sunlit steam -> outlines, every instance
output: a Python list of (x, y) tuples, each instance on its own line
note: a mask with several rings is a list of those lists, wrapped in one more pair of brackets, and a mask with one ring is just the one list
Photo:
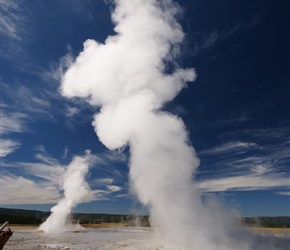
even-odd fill
[(187, 82), (194, 81), (196, 75), (194, 69), (184, 69), (179, 67), (175, 59), (178, 54), (178, 45), (184, 40), (184, 35), (180, 25), (176, 22), (176, 17), (180, 12), (179, 7), (170, 0), (115, 0), (115, 9), (112, 14), (116, 35), (108, 37), (104, 44), (91, 40), (85, 41), (83, 50), (69, 68), (62, 79), (61, 92), (66, 97), (83, 97), (92, 105), (100, 107), (100, 112), (95, 114), (93, 125), (100, 141), (108, 148), (112, 150), (129, 145), (130, 149), (130, 178), (131, 190), (150, 211), (151, 222), (161, 240), (170, 245), (200, 249), (248, 249), (247, 242), (238, 246), (229, 233), (233, 224), (225, 222), (222, 214), (203, 205), (192, 181), (194, 173), (199, 164), (194, 148), (190, 144), (185, 126), (181, 119), (172, 114), (162, 111), (163, 105), (171, 100), (185, 87)]
[[(180, 9), (170, 1), (136, 0), (121, 0), (116, 2), (116, 8), (112, 15), (117, 35), (108, 37), (104, 45), (92, 40), (87, 40), (84, 44), (84, 49), (67, 71), (62, 80), (61, 90), (63, 95), (69, 97), (77, 96), (86, 98), (92, 105), (97, 105), (101, 107), (100, 113), (95, 115), (93, 124), (96, 132), (101, 142), (110, 149), (120, 148), (129, 143), (131, 152), (130, 165), (130, 173), (131, 189), (143, 204), (149, 207), (153, 226), (164, 239), (180, 245), (190, 245), (194, 242), (198, 245), (207, 245), (207, 232), (199, 225), (210, 223), (203, 213), (200, 200), (192, 182), (192, 176), (199, 162), (192, 147), (188, 143), (188, 138), (183, 122), (178, 117), (161, 111), (163, 104), (173, 99), (187, 82), (195, 80), (195, 73), (193, 69), (185, 69), (179, 68), (174, 60), (173, 54), (178, 52), (178, 44), (183, 41), (184, 35), (180, 26), (174, 18)], [(164, 71), (166, 63), (174, 64), (174, 71), (169, 74)], [(201, 228), (192, 235), (193, 227)], [(223, 230), (216, 230), (219, 235)]]
[(90, 188), (85, 180), (85, 176), (93, 160), (93, 157), (88, 150), (87, 155), (83, 157), (75, 157), (69, 165), (63, 177), (63, 182), (64, 198), (58, 202), (58, 204), (51, 209), (51, 214), (47, 220), (41, 225), (39, 229), (45, 231), (45, 232), (56, 233), (72, 230), (72, 226), (68, 221), (68, 217), (70, 214), (72, 209), (78, 204), (82, 202), (85, 197), (89, 194)]

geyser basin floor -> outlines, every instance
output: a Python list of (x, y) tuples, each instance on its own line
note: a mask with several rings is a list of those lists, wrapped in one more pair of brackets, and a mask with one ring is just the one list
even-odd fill
[[(149, 249), (150, 247), (146, 248), (147, 243), (152, 236), (152, 232), (145, 229), (136, 228), (116, 229), (109, 228), (105, 229), (89, 229), (83, 232), (76, 233), (74, 232), (69, 232), (58, 234), (37, 232), (31, 228), (14, 228), (17, 230), (5, 247), (5, 249), (16, 250), (20, 250), (57, 249), (61, 250), (64, 249), (92, 249)], [(157, 248), (151, 248), (152, 250)]]
[[(133, 250), (155, 250), (159, 249), (166, 250), (183, 250), (184, 248), (169, 247), (155, 242), (154, 243), (152, 231), (147, 228), (112, 228), (90, 229), (84, 232), (77, 233), (69, 232), (58, 234), (40, 233), (35, 231), (38, 229), (35, 227), (21, 227), (13, 226), (15, 233), (5, 247), (5, 250), (32, 250), (55, 249), (62, 250), (66, 249), (77, 250), (116, 250), (120, 249)], [(280, 232), (275, 232), (277, 243), (280, 243), (276, 249), (288, 249), (284, 247), (290, 239), (289, 234), (290, 231), (281, 230)], [(269, 237), (273, 237), (270, 232), (263, 232), (265, 241)]]

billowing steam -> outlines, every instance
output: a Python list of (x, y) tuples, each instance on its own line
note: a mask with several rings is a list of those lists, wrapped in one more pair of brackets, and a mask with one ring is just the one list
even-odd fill
[[(215, 227), (203, 213), (201, 202), (192, 182), (192, 176), (199, 163), (194, 150), (188, 143), (188, 137), (183, 123), (180, 118), (168, 113), (161, 111), (162, 106), (176, 96), (186, 83), (195, 79), (195, 73), (193, 69), (180, 69), (174, 60), (174, 56), (178, 53), (178, 44), (182, 42), (184, 35), (180, 26), (175, 19), (179, 10), (177, 6), (170, 1), (142, 0), (118, 0), (112, 18), (116, 25), (114, 30), (117, 34), (107, 38), (104, 45), (92, 40), (85, 41), (83, 50), (63, 76), (61, 90), (63, 95), (67, 97), (82, 97), (87, 99), (90, 104), (100, 106), (100, 113), (95, 115), (93, 125), (100, 140), (106, 147), (113, 150), (129, 144), (131, 153), (130, 162), (130, 173), (131, 189), (143, 204), (149, 207), (153, 225), (166, 241), (170, 240), (175, 244), (189, 246), (193, 244), (206, 247), (208, 239), (207, 231), (200, 226), (209, 223), (214, 232), (214, 238), (217, 242), (224, 230), (214, 230)], [(166, 69), (167, 64), (174, 68), (173, 72), (167, 74)]]
[(224, 223), (223, 215), (212, 211), (203, 205), (192, 181), (194, 173), (199, 164), (194, 148), (189, 144), (187, 132), (181, 119), (169, 113), (162, 111), (163, 105), (171, 100), (185, 87), (187, 82), (193, 81), (196, 76), (193, 69), (181, 69), (174, 58), (178, 55), (178, 45), (185, 39), (182, 29), (176, 20), (179, 10), (178, 6), (170, 0), (115, 0), (115, 9), (112, 14), (116, 35), (108, 37), (103, 45), (93, 40), (84, 41), (84, 49), (69, 68), (62, 79), (61, 92), (66, 97), (83, 97), (92, 105), (100, 107), (100, 112), (95, 114), (93, 124), (96, 133), (102, 143), (108, 148), (112, 150), (129, 145), (130, 149), (130, 175), (131, 189), (142, 203), (149, 207), (152, 224), (160, 237), (168, 244), (199, 249), (248, 249), (240, 243), (238, 247), (229, 235), (231, 224)]
[(58, 204), (51, 209), (51, 214), (49, 218), (41, 225), (39, 229), (45, 231), (45, 232), (56, 233), (72, 230), (72, 226), (68, 222), (68, 217), (73, 207), (82, 202), (85, 197), (89, 194), (90, 188), (85, 180), (85, 177), (88, 171), (89, 167), (93, 163), (94, 158), (87, 150), (85, 157), (75, 157), (69, 165), (63, 177), (63, 182), (64, 198), (58, 202)]

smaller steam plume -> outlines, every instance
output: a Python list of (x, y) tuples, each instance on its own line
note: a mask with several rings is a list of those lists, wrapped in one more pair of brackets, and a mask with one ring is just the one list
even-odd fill
[(41, 223), (39, 230), (50, 233), (58, 233), (66, 231), (72, 230), (72, 226), (68, 222), (68, 217), (73, 207), (82, 202), (85, 197), (89, 194), (91, 190), (88, 184), (85, 180), (85, 177), (88, 171), (90, 166), (94, 160), (94, 157), (90, 153), (90, 151), (86, 151), (86, 155), (82, 157), (79, 156), (75, 157), (69, 165), (63, 177), (63, 182), (64, 198), (59, 201), (57, 205), (50, 209), (52, 213), (49, 217), (42, 225)]

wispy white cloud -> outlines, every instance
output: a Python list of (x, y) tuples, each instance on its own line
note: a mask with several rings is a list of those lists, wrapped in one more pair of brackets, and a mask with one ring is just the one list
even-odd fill
[(22, 133), (28, 131), (26, 124), (28, 116), (22, 113), (14, 112), (9, 114), (3, 109), (8, 107), (2, 106), (1, 114), (0, 121), (1, 119), (0, 126), (0, 133), (1, 137), (0, 142), (0, 157), (5, 157), (10, 154), (17, 150), (22, 144), (20, 142), (10, 138), (3, 138), (4, 134), (6, 137), (13, 133)]
[(203, 192), (213, 192), (234, 191), (258, 190), (272, 189), (275, 188), (282, 188), (289, 187), (290, 183), (290, 179), (282, 175), (277, 175), (271, 174), (273, 175), (250, 175), (238, 176), (228, 177), (216, 179), (202, 181), (198, 183), (198, 188)]
[(1, 24), (0, 29), (1, 38), (3, 41), (1, 44), (1, 57), (6, 59), (10, 62), (12, 66), (16, 67), (20, 71), (24, 70), (25, 71), (31, 67), (30, 58), (30, 54), (25, 48), (31, 36), (31, 20), (28, 19), (28, 16), (32, 16), (28, 7), (30, 4), (23, 4), (19, 1), (11, 0), (1, 0), (1, 11), (0, 20)]
[(30, 179), (36, 182), (45, 183), (50, 183), (50, 185), (56, 186), (60, 185), (61, 176), (65, 171), (65, 166), (61, 165), (56, 159), (43, 155), (38, 154), (36, 157), (37, 162), (2, 162), (2, 164), (5, 168), (8, 174), (13, 172), (17, 178), (16, 172), (20, 176)]
[(23, 23), (23, 19), (22, 15), (16, 14), (22, 11), (19, 5), (15, 1), (7, 0), (1, 0), (1, 10), (0, 23), (1, 21), (0, 31), (2, 35), (5, 35), (11, 38), (17, 39), (21, 39), (21, 38), (18, 33), (19, 31), (19, 24)]
[(95, 22), (93, 15), (94, 14), (90, 11), (96, 7), (94, 1), (85, 0), (81, 1), (76, 0), (72, 0), (68, 2), (66, 1), (62, 1), (61, 3), (66, 10), (67, 10), (76, 17), (89, 20), (90, 21)]
[(47, 155), (38, 153), (38, 154), (35, 155), (35, 159), (39, 160), (40, 162), (52, 167), (55, 167), (62, 168), (61, 165), (55, 158), (48, 156)]
[[(43, 32), (43, 25), (40, 21), (44, 16), (40, 13), (45, 13), (52, 6), (41, 1), (36, 5), (30, 2), (24, 3), (23, 1), (13, 0), (1, 0), (1, 15), (0, 19), (1, 23), (0, 31), (2, 42), (1, 55), (4, 64), (14, 69), (13, 80), (4, 73), (1, 87), (2, 93), (11, 110), (18, 110), (18, 112), (29, 114), (29, 116), (37, 114), (43, 119), (48, 119), (53, 121), (57, 118), (56, 114), (67, 115), (69, 118), (78, 113), (77, 107), (70, 107), (60, 95), (58, 90), (60, 78), (72, 62), (73, 59), (71, 46), (67, 45), (67, 55), (60, 59), (60, 63), (56, 61), (60, 58), (49, 58), (47, 62), (51, 67), (39, 63), (39, 58), (35, 58), (42, 46), (39, 47), (36, 43), (36, 34)], [(88, 13), (96, 4), (89, 0), (81, 1), (74, 0), (67, 3), (62, 1), (56, 2), (58, 11), (54, 15), (46, 16), (46, 23), (48, 24), (61, 15), (65, 15), (71, 18), (78, 17), (90, 22), (94, 19)], [(64, 17), (63, 24), (58, 27), (52, 27), (50, 28), (64, 30), (64, 26), (71, 26), (71, 24), (66, 22)], [(71, 123), (65, 121), (65, 125), (72, 126)], [(81, 121), (86, 119), (78, 119)], [(36, 84), (39, 87), (35, 88)]]
[(261, 19), (262, 13), (256, 13), (258, 14), (253, 17), (253, 19), (243, 23), (244, 22), (239, 22), (222, 30), (212, 30), (207, 33), (198, 33), (198, 31), (195, 35), (195, 37), (196, 41), (200, 37), (199, 41), (194, 42), (194, 48), (193, 55), (197, 54), (201, 51), (209, 48), (214, 46), (216, 43), (221, 42), (227, 39), (233, 35), (239, 32), (246, 31), (254, 27), (258, 26), (261, 21)]
[(43, 71), (41, 77), (46, 81), (57, 81), (57, 82), (61, 81), (61, 79), (65, 72), (74, 61), (74, 58), (72, 53), (72, 49), (68, 44), (67, 46), (67, 54), (60, 58), (57, 63), (55, 62), (51, 62), (48, 70)]
[(4, 204), (52, 204), (57, 202), (61, 197), (61, 195), (58, 188), (48, 183), (41, 182), (39, 183), (29, 179), (21, 176), (7, 175), (3, 175), (2, 180), (2, 188), (1, 203)]
[(65, 147), (63, 151), (63, 158), (62, 156), (63, 159), (67, 158), (69, 150), (68, 147)]
[(130, 196), (127, 194), (119, 194), (114, 197), (116, 198), (127, 198)]
[(5, 134), (14, 133), (22, 133), (26, 131), (27, 131), (26, 121), (28, 117), (28, 116), (22, 113), (18, 113), (16, 112), (7, 114), (6, 112), (2, 110), (0, 120), (1, 118), (1, 126), (0, 133), (1, 135)]
[(213, 125), (216, 126), (223, 126), (221, 127), (228, 126), (232, 126), (236, 124), (238, 124), (251, 120), (251, 113), (249, 112), (245, 112), (245, 111), (241, 113), (243, 114), (232, 115), (228, 117), (225, 119), (220, 119), (216, 121)]
[(113, 185), (114, 179), (112, 178), (100, 178), (102, 179), (97, 179), (91, 182), (91, 185), (100, 188), (106, 188), (106, 190), (107, 194), (108, 194), (120, 191), (123, 189), (122, 187), (117, 185)]
[(102, 154), (102, 157), (111, 162), (125, 162), (127, 161), (127, 157), (126, 154), (124, 154), (121, 150), (117, 150), (111, 151), (108, 150), (106, 151)]
[(6, 139), (0, 139), (0, 157), (4, 157), (7, 156), (7, 155), (12, 153), (16, 150), (21, 146), (21, 143), (11, 140), (7, 139)]
[(43, 90), (39, 91), (39, 89), (31, 88), (29, 86), (25, 86), (22, 81), (19, 79), (12, 84), (6, 83), (2, 84), (2, 90), (5, 97), (9, 100), (10, 108), (15, 108), (13, 109), (21, 110), (21, 113), (42, 115), (42, 117), (47, 118), (53, 119), (53, 114), (51, 114), (51, 110), (53, 105), (53, 101), (57, 99), (58, 97), (55, 89), (50, 89), (47, 85), (43, 85)]
[(37, 106), (41, 108), (49, 108), (51, 105), (49, 101), (47, 100), (45, 100), (34, 96), (31, 98), (31, 102), (34, 103), (34, 106)]
[[(268, 109), (274, 106), (276, 102), (270, 101), (265, 103), (255, 105), (255, 106), (251, 105), (243, 107), (230, 113), (226, 114), (218, 119), (214, 122), (209, 125), (215, 127), (232, 127), (248, 121), (256, 117), (263, 112)], [(276, 125), (276, 127), (258, 128), (246, 129), (239, 131), (234, 132), (231, 128), (228, 134), (234, 133), (233, 135), (237, 134), (249, 135), (253, 135), (257, 137), (264, 136), (268, 137), (269, 136), (279, 136), (284, 133), (290, 130), (289, 123), (290, 125), (290, 120), (286, 120), (281, 123)]]
[(3, 189), (2, 202), (4, 204), (54, 204), (61, 198), (62, 190), (61, 192), (62, 177), (65, 171), (66, 166), (62, 165), (54, 158), (47, 156), (44, 147), (40, 146), (36, 149), (42, 153), (37, 153), (35, 157), (37, 162), (8, 162), (3, 161), (2, 163), (5, 168), (5, 172), (2, 173), (2, 185)]
[(82, 201), (83, 202), (88, 202), (102, 200), (109, 200), (108, 195), (110, 192), (106, 190), (91, 190), (86, 196)]
[(199, 53), (201, 51), (209, 48), (213, 46), (219, 41), (225, 40), (243, 27), (240, 23), (237, 23), (237, 24), (230, 27), (229, 28), (222, 31), (217, 30), (213, 30), (206, 34), (202, 33), (204, 34), (197, 33), (196, 35), (196, 39), (198, 37), (202, 37), (199, 42), (195, 42), (194, 45), (194, 49), (193, 54), (195, 55)]
[(100, 179), (97, 179), (96, 178), (95, 183), (102, 184), (112, 184), (114, 180), (111, 178), (104, 178)]
[(212, 148), (205, 150), (199, 152), (199, 154), (204, 155), (211, 155), (222, 154), (226, 154), (234, 152), (239, 153), (242, 151), (243, 153), (243, 151), (255, 148), (259, 148), (259, 147), (256, 143), (248, 142), (234, 141), (236, 142), (231, 142)]
[(283, 124), (280, 125), (280, 126), (269, 128), (251, 129), (240, 131), (237, 132), (243, 134), (241, 135), (250, 136), (254, 138), (271, 139), (271, 140), (275, 139), (277, 140), (278, 139), (283, 140), (283, 141), (287, 139), (290, 132), (290, 119)]
[(44, 153), (46, 152), (44, 145), (38, 145), (34, 147), (33, 150), (38, 151)]
[(252, 172), (257, 174), (260, 175), (264, 174), (271, 171), (271, 166), (272, 165), (263, 163), (261, 164), (255, 164), (251, 165), (251, 170)]
[(122, 188), (120, 186), (112, 185), (108, 185), (105, 187), (107, 187), (109, 191), (114, 192), (120, 191)]
[(68, 105), (66, 114), (68, 117), (72, 117), (76, 114), (79, 113), (79, 109), (75, 107), (69, 107)]
[(118, 198), (118, 195), (114, 196), (111, 195), (114, 193), (122, 190), (122, 188), (118, 186), (113, 185), (109, 185), (108, 187), (107, 185), (107, 189), (99, 189), (91, 190), (88, 195), (87, 195), (83, 201), (83, 202), (87, 202), (101, 200), (110, 200), (116, 198)]
[[(198, 174), (206, 174), (210, 175), (209, 178), (220, 178), (236, 176), (253, 175), (258, 175), (263, 176), (267, 174), (272, 174), (289, 173), (288, 167), (290, 162), (290, 143), (288, 139), (290, 130), (289, 121), (286, 122), (275, 127), (263, 129), (249, 129), (241, 130), (229, 129), (229, 131), (223, 132), (220, 134), (219, 139), (222, 143), (222, 144), (197, 152), (201, 159), (201, 167), (198, 171)], [(247, 142), (239, 140), (241, 138), (247, 138)], [(223, 143), (227, 140), (231, 139), (231, 142)], [(202, 167), (206, 165), (206, 169)]]
[(290, 196), (290, 191), (280, 191), (282, 192), (277, 192), (277, 194), (281, 195)]
[[(285, 132), (289, 130), (281, 126), (280, 128), (254, 131), (248, 132), (243, 131), (235, 134), (231, 134), (231, 138), (237, 138), (245, 137), (249, 140), (261, 142), (262, 146), (255, 142), (244, 142), (238, 141), (227, 143), (211, 148), (199, 152), (202, 164), (204, 159), (207, 165), (207, 179), (200, 182), (198, 187), (204, 192), (218, 192), (238, 190), (257, 190), (285, 188), (290, 186), (289, 176), (286, 175), (289, 163), (289, 142), (286, 140), (287, 136)], [(202, 169), (200, 173), (202, 174)]]
[(194, 45), (194, 49), (193, 54), (195, 55), (199, 53), (199, 52), (212, 46), (216, 43), (220, 36), (220, 35), (217, 30), (213, 30), (215, 31), (212, 31), (208, 34), (204, 34), (203, 36), (203, 40), (200, 42), (199, 43), (195, 42)]

